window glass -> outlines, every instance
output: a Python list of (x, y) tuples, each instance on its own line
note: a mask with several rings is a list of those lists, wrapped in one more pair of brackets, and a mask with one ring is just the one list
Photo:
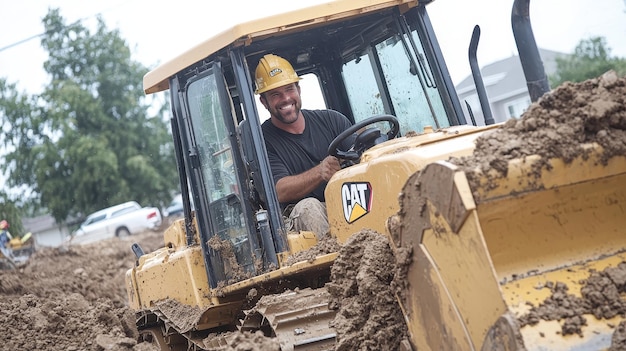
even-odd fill
[(224, 122), (224, 115), (220, 103), (216, 80), (210, 75), (192, 83), (188, 90), (189, 107), (194, 128), (195, 139), (199, 154), (203, 176), (207, 193), (211, 202), (221, 198), (237, 190), (233, 162), (233, 156), (227, 129)]
[[(216, 79), (215, 74), (210, 74), (190, 84), (187, 91), (187, 96), (191, 121), (200, 163), (202, 178), (206, 193), (209, 198), (209, 211), (213, 228), (212, 235), (223, 241), (230, 241), (233, 245), (233, 250), (238, 263), (249, 270), (253, 268), (253, 259), (248, 238), (248, 234), (235, 174), (233, 152), (226, 123), (226, 119), (232, 119), (232, 109), (225, 109), (230, 105), (222, 106), (218, 88), (227, 89), (223, 86), (219, 88), (218, 84), (223, 84), (223, 79)], [(229, 277), (236, 272), (228, 271), (226, 273)]]
[(346, 63), (343, 68), (343, 76), (346, 82), (346, 87), (351, 106), (352, 111), (356, 122), (361, 121), (367, 118), (380, 114), (384, 114), (385, 110), (369, 57), (366, 54), (357, 59)]
[(87, 225), (95, 223), (103, 220), (106, 218), (106, 214), (99, 214), (101, 215), (94, 216), (89, 218), (85, 221), (83, 225)]
[[(421, 132), (427, 125), (436, 128), (449, 126), (441, 98), (432, 78), (431, 71), (421, 51), (415, 59), (416, 65), (412, 65), (400, 38), (396, 36), (378, 44), (376, 47), (383, 71), (385, 80), (396, 116), (400, 121), (402, 134), (410, 130)], [(413, 33), (415, 42), (419, 44), (416, 33)], [(406, 43), (410, 47), (407, 37)]]
[[(367, 53), (343, 65), (343, 75), (351, 106), (356, 122), (378, 114), (393, 114), (400, 120), (400, 130), (403, 135), (410, 131), (421, 132), (425, 126), (431, 126), (435, 128), (448, 127), (449, 123), (440, 94), (436, 86), (416, 32), (412, 31), (412, 38), (416, 45), (419, 52), (415, 53), (407, 36), (405, 46), (398, 35), (393, 36), (386, 40), (377, 44), (372, 51), (376, 53), (380, 66), (375, 68), (375, 62)], [(406, 47), (411, 52), (414, 59), (412, 65)], [(382, 72), (381, 79), (376, 80), (376, 72)], [(388, 92), (388, 102), (383, 101), (386, 95), (384, 91)]]
[(115, 217), (128, 213), (132, 212), (137, 210), (138, 209), (134, 206), (130, 206), (132, 207), (126, 207), (116, 211), (112, 213), (111, 217)]

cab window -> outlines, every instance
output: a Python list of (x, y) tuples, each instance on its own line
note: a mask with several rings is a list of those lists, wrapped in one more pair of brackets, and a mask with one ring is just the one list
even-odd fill
[(407, 36), (395, 35), (371, 47), (363, 55), (345, 63), (342, 72), (354, 117), (357, 122), (378, 114), (392, 114), (400, 120), (401, 131), (403, 135), (410, 131), (421, 132), (427, 125), (435, 128), (448, 127), (449, 123), (439, 91), (433, 80), (430, 67), (424, 56), (422, 47), (416, 32), (410, 34), (418, 49), (417, 54), (413, 49)]

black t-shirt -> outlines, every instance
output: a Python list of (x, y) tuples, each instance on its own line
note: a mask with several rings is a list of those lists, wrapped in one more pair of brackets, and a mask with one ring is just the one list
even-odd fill
[[(281, 178), (302, 173), (318, 165), (328, 154), (328, 147), (335, 137), (352, 125), (343, 114), (333, 110), (306, 110), (302, 110), (305, 121), (305, 128), (302, 134), (292, 134), (282, 130), (273, 125), (268, 118), (262, 125), (267, 151), (274, 182), (277, 183)], [(325, 201), (324, 192), (327, 182), (322, 182), (315, 190), (305, 197), (314, 197), (323, 202)], [(341, 147), (349, 146), (345, 141)], [(283, 202), (283, 207), (289, 204)]]

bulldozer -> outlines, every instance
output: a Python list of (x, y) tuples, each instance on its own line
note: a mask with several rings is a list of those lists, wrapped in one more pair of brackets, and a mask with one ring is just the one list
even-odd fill
[[(617, 270), (626, 258), (626, 218), (623, 205), (626, 199), (626, 158), (618, 153), (608, 158), (598, 143), (581, 143), (581, 154), (567, 159), (542, 153), (490, 159), (485, 167), (472, 158), (479, 144), (486, 143), (510, 122), (480, 126), (468, 123), (448, 71), (427, 11), (430, 0), (337, 0), (231, 26), (144, 75), (145, 94), (168, 92), (171, 106), (171, 124), (185, 215), (164, 231), (164, 247), (147, 253), (136, 243), (132, 247), (136, 260), (125, 276), (129, 305), (134, 311), (141, 340), (153, 342), (163, 350), (228, 350), (235, 334), (253, 330), (277, 341), (281, 350), (332, 350), (340, 337), (331, 325), (336, 312), (330, 308), (325, 290), (339, 252), (328, 252), (295, 262), (289, 259), (315, 247), (321, 239), (309, 231), (288, 231), (276, 193), (261, 127), (264, 117), (255, 101), (253, 71), (262, 56), (271, 53), (286, 58), (300, 76), (317, 83), (325, 107), (345, 113), (353, 125), (329, 145), (329, 154), (350, 161), (328, 181), (325, 194), (330, 236), (344, 246), (354, 234), (366, 228), (387, 237), (395, 253), (407, 253), (399, 290), (395, 293), (408, 333), (397, 349), (405, 350), (607, 350), (623, 317), (618, 313), (603, 319), (586, 310), (580, 318), (582, 327), (575, 333), (564, 333), (559, 318), (524, 318), (558, 296), (582, 299), (585, 283), (604, 270)], [(531, 99), (536, 103), (551, 93), (528, 19), (529, 0), (515, 0), (511, 19)], [(347, 150), (339, 150), (342, 140), (358, 132), (355, 144)], [(483, 82), (476, 81), (482, 103), (485, 94)], [(262, 309), (254, 306), (263, 297), (270, 297), (266, 303)], [(513, 155), (521, 146), (504, 144)], [(482, 105), (484, 116), (491, 116), (487, 106)]]
[(11, 238), (6, 249), (0, 251), (0, 269), (14, 269), (24, 265), (35, 251), (35, 244), (31, 231), (22, 236)]

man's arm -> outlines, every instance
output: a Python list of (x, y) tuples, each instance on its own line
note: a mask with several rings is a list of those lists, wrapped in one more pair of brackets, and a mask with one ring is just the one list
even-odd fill
[(337, 171), (341, 169), (338, 159), (332, 156), (328, 156), (318, 165), (300, 174), (281, 178), (276, 184), (276, 190), (279, 203), (288, 202), (301, 199), (318, 187), (323, 182), (327, 182)]

